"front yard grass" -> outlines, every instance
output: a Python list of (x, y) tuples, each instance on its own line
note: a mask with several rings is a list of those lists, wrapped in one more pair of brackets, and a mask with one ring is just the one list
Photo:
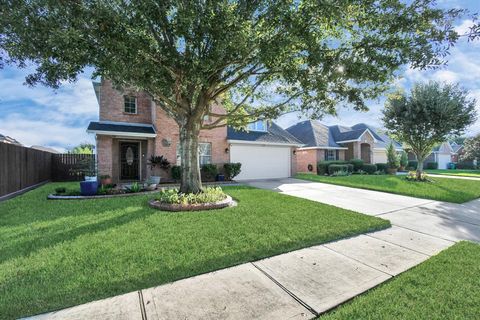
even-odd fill
[(480, 181), (466, 180), (446, 178), (430, 177), (433, 182), (416, 182), (408, 181), (402, 176), (380, 175), (358, 175), (331, 177), (305, 173), (296, 174), (296, 178), (312, 181), (352, 187), (386, 192), (415, 197), (455, 203), (461, 203), (475, 199), (480, 197)]
[(320, 317), (321, 320), (345, 319), (478, 319), (480, 314), (480, 263), (480, 245), (469, 242), (460, 242), (407, 272), (341, 306), (335, 310)]
[(457, 169), (453, 170), (443, 169), (437, 169), (433, 170), (426, 170), (427, 173), (442, 175), (456, 176), (475, 177), (480, 178), (480, 170), (469, 170)]
[(147, 202), (153, 195), (105, 199), (56, 201), (46, 200), (46, 196), (60, 186), (74, 187), (78, 184), (52, 183), (0, 204), (0, 318), (12, 318), (45, 312), (140, 289), (154, 286), (214, 270), (353, 235), (388, 227), (390, 223), (385, 220), (306, 200), (279, 194), (274, 192), (246, 187), (229, 187), (224, 190), (238, 201), (238, 206), (220, 210), (176, 213), (162, 212), (148, 207)]

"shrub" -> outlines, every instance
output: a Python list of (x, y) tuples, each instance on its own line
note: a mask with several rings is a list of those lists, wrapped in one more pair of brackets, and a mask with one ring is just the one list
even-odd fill
[(385, 163), (377, 163), (376, 166), (377, 166), (377, 170), (379, 171), (383, 171), (385, 174), (387, 171), (388, 165)]
[(407, 167), (409, 160), (408, 162), (408, 157), (406, 152), (402, 152), (399, 160), (400, 167), (404, 167), (403, 168)]
[(172, 166), (171, 169), (171, 173), (172, 179), (176, 180), (177, 181), (181, 179), (181, 167), (179, 166)]
[(387, 148), (387, 163), (389, 168), (393, 169), (397, 169), (399, 166), (399, 161), (398, 156), (392, 143), (390, 143)]
[[(317, 167), (317, 174), (320, 175), (324, 175), (328, 173), (329, 173), (329, 166), (334, 164), (337, 165), (346, 165), (349, 163), (348, 162), (340, 160), (334, 160), (330, 161), (322, 161), (318, 162)], [(350, 171), (351, 173), (353, 170), (353, 165), (351, 165), (351, 169), (352, 168)]]
[(106, 174), (102, 175), (100, 175), (100, 179), (103, 179), (101, 180), (105, 179), (109, 179), (112, 177), (110, 175)]
[(377, 170), (377, 166), (374, 164), (363, 164), (361, 170), (367, 173), (368, 174), (374, 174)]
[(204, 175), (206, 179), (211, 180), (215, 178), (218, 172), (217, 166), (214, 164), (205, 164), (201, 166), (201, 171)]
[(149, 162), (151, 169), (152, 169), (157, 166), (162, 169), (166, 170), (166, 169), (170, 168), (170, 163), (167, 159), (167, 158), (161, 155), (159, 156), (151, 155)]
[(361, 159), (352, 159), (348, 162), (354, 166), (354, 171), (356, 171), (361, 170), (363, 165), (364, 165), (364, 161)]
[(62, 194), (66, 192), (66, 188), (64, 187), (59, 187), (55, 188), (55, 193), (58, 194)]
[(438, 169), (438, 162), (427, 162), (426, 165), (426, 169)]
[(197, 193), (189, 193), (187, 194), (183, 193), (179, 193), (178, 189), (169, 189), (159, 192), (155, 199), (163, 203), (178, 204), (185, 204), (183, 205), (192, 204), (211, 203), (218, 202), (225, 199), (227, 196), (220, 187), (206, 187), (203, 192)]
[(418, 161), (416, 160), (409, 160), (407, 166), (408, 168), (412, 168), (412, 170), (416, 170), (418, 166)]
[(335, 172), (339, 171), (343, 171), (350, 172), (349, 168), (350, 168), (353, 170), (353, 165), (350, 164), (350, 167), (349, 166), (348, 164), (330, 164), (328, 167), (328, 171), (329, 175), (333, 175)]
[(128, 193), (137, 193), (143, 190), (139, 183), (135, 182), (129, 186), (125, 187), (125, 191)]
[(350, 172), (349, 172), (345, 170), (338, 170), (340, 171), (336, 171), (331, 174), (331, 176), (335, 177), (336, 176), (346, 176), (350, 175)]
[(460, 162), (456, 164), (456, 168), (459, 169), (473, 170), (477, 169), (477, 166), (470, 162)]
[(431, 182), (431, 180), (430, 180), (425, 172), (422, 172), (420, 177), (421, 178), (417, 179), (416, 171), (409, 171), (405, 177), (406, 180), (411, 181), (427, 182)]
[(225, 175), (227, 180), (233, 180), (241, 171), (241, 163), (225, 163), (224, 165)]
[(374, 172), (374, 175), (382, 175), (386, 173), (387, 172), (382, 170), (378, 170)]

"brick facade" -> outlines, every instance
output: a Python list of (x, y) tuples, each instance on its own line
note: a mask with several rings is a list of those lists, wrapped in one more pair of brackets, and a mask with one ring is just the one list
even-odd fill
[[(112, 86), (111, 82), (107, 80), (102, 80), (99, 96), (100, 112), (100, 121), (125, 122), (130, 123), (153, 124), (157, 132), (157, 138), (126, 138), (101, 135), (97, 135), (97, 152), (98, 158), (97, 167), (99, 175), (109, 174), (114, 182), (118, 182), (120, 178), (120, 143), (123, 141), (136, 142), (140, 143), (140, 178), (145, 179), (151, 175), (159, 175), (165, 178), (170, 178), (170, 172), (166, 172), (158, 168), (151, 169), (148, 165), (148, 160), (151, 155), (164, 155), (174, 166), (176, 162), (176, 152), (179, 141), (179, 128), (175, 121), (171, 118), (160, 108), (155, 106), (148, 95), (144, 93), (134, 92), (130, 90), (118, 90)], [(211, 149), (212, 163), (221, 165), (229, 160), (227, 137), (227, 127), (222, 127), (213, 129), (200, 131), (199, 142), (211, 143)], [(124, 112), (124, 95), (136, 96), (137, 114), (130, 114)], [(211, 110), (216, 113), (225, 112), (220, 106), (214, 105)]]

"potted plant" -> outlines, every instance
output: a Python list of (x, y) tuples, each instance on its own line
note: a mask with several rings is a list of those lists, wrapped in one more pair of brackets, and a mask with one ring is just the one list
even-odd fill
[[(162, 170), (167, 170), (169, 169), (171, 165), (169, 161), (165, 157), (161, 155), (159, 156), (151, 155), (149, 162), (150, 168), (152, 171), (156, 168), (158, 168)], [(150, 180), (152, 184), (159, 184), (161, 179), (161, 176), (151, 175)]]
[(103, 175), (100, 175), (100, 184), (104, 186), (106, 185), (110, 185), (112, 184), (112, 180), (111, 176), (110, 176), (107, 174)]
[(395, 175), (399, 166), (399, 159), (394, 147), (392, 143), (391, 142), (387, 148), (387, 163), (388, 167), (387, 170), (388, 174), (391, 174)]

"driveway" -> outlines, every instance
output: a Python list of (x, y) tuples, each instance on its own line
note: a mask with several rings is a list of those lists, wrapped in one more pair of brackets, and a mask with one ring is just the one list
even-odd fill
[(388, 193), (334, 185), (289, 178), (285, 179), (250, 181), (246, 184), (259, 188), (271, 190), (285, 194), (332, 205), (369, 215), (379, 216), (391, 221), (392, 225), (416, 231), (450, 241), (468, 240), (480, 242), (480, 200), (476, 200), (462, 204), (455, 204), (392, 194)]

